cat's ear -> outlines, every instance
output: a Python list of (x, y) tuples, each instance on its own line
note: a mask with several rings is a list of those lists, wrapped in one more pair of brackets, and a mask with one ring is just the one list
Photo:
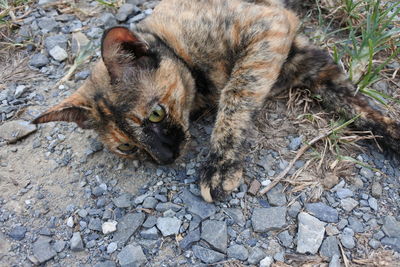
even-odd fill
[(142, 40), (134, 33), (128, 29), (124, 27), (114, 27), (109, 29), (103, 34), (102, 41), (101, 49), (102, 57), (104, 63), (107, 68), (113, 82), (118, 79), (123, 75), (124, 67), (125, 67), (133, 62), (133, 60), (137, 59), (145, 55), (149, 48), (146, 42)]
[(74, 93), (59, 104), (51, 108), (32, 121), (33, 124), (48, 123), (46, 122), (59, 121), (74, 122), (80, 127), (84, 129), (92, 128), (92, 121), (91, 108), (88, 104), (87, 100), (82, 95), (78, 93)]

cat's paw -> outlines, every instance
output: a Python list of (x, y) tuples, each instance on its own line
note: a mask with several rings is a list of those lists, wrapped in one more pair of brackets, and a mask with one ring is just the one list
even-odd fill
[(201, 194), (204, 200), (208, 202), (212, 202), (216, 200), (224, 200), (226, 197), (228, 195), (239, 186), (242, 180), (243, 170), (241, 166), (233, 166), (227, 169), (221, 168), (215, 165), (211, 164), (204, 167), (200, 175), (200, 184)]

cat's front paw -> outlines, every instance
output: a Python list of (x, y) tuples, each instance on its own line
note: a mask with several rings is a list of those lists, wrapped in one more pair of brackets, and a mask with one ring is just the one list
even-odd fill
[(228, 195), (235, 189), (239, 186), (242, 180), (243, 170), (241, 164), (231, 164), (229, 167), (225, 164), (217, 165), (219, 164), (208, 161), (208, 164), (205, 164), (200, 174), (200, 184), (201, 194), (204, 200), (208, 202), (212, 202), (215, 200), (223, 200)]

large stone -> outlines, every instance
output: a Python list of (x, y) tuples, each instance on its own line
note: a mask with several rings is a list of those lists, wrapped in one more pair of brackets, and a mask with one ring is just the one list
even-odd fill
[(55, 35), (47, 37), (44, 42), (46, 48), (48, 52), (56, 46), (58, 46), (65, 50), (66, 48), (67, 50), (68, 37), (67, 39), (66, 35), (61, 34)]
[(305, 206), (307, 211), (312, 215), (322, 221), (330, 223), (334, 223), (338, 222), (338, 212), (336, 209), (332, 208), (321, 202), (317, 202), (319, 203), (307, 203)]
[(383, 221), (384, 225), (383, 223), (382, 229), (388, 237), (392, 238), (399, 237), (400, 237), (400, 222), (399, 222), (392, 216), (386, 216)]
[(339, 252), (338, 241), (336, 237), (334, 236), (328, 236), (323, 242), (320, 249), (320, 255), (326, 257), (331, 258), (335, 255), (340, 255)]
[(301, 212), (298, 217), (298, 228), (297, 251), (299, 253), (305, 253), (309, 252), (309, 253), (313, 254), (317, 253), (319, 248), (321, 245), (324, 236), (325, 230), (325, 223), (321, 222), (321, 221), (305, 212)]
[(129, 239), (142, 224), (143, 223), (145, 219), (145, 215), (142, 213), (137, 213), (131, 214), (132, 213), (125, 215), (119, 222), (117, 226), (117, 230), (114, 234), (112, 241), (117, 243), (121, 246), (125, 245), (126, 243)]
[(112, 200), (115, 206), (119, 207), (120, 208), (127, 208), (131, 206), (131, 195), (127, 193), (125, 193), (116, 198), (113, 198)]
[(180, 249), (181, 247), (184, 251), (185, 250), (189, 249), (192, 244), (200, 240), (200, 229), (198, 228), (188, 233), (179, 243)]
[(227, 254), (228, 258), (232, 258), (237, 259), (243, 261), (247, 260), (247, 259), (249, 255), (248, 250), (242, 245), (234, 244), (227, 249)]
[(179, 231), (181, 224), (181, 220), (175, 217), (161, 217), (157, 219), (157, 228), (160, 230), (164, 237), (166, 236), (175, 235), (179, 233)]
[(12, 228), (8, 235), (12, 238), (19, 241), (23, 239), (24, 239), (25, 235), (27, 231), (27, 228), (23, 226), (17, 226), (13, 228)]
[(154, 227), (144, 230), (140, 232), (141, 237), (145, 239), (152, 239), (157, 240), (158, 238), (158, 231), (156, 227), (154, 225)]
[(33, 244), (33, 248), (32, 251), (34, 256), (38, 261), (40, 264), (45, 262), (51, 259), (57, 255), (56, 251), (51, 247), (50, 243), (51, 239), (46, 237), (41, 237)]
[(147, 259), (142, 249), (139, 245), (136, 246), (132, 244), (131, 244), (125, 247), (119, 252), (117, 256), (119, 263), (122, 267), (131, 267), (141, 266), (145, 263), (146, 263)]
[(211, 220), (207, 220), (202, 223), (202, 227), (201, 238), (211, 245), (213, 248), (221, 252), (226, 253), (227, 247), (228, 236), (227, 233), (227, 227), (225, 222), (221, 221)]
[(1, 125), (0, 126), (0, 138), (1, 138), (10, 143), (14, 143), (19, 140), (23, 138), (36, 131), (37, 129), (36, 125), (30, 123), (26, 121), (20, 120), (13, 120), (15, 121), (10, 121), (6, 122)]
[(249, 253), (248, 262), (251, 264), (258, 264), (262, 259), (266, 257), (266, 253), (260, 248), (259, 247), (249, 248)]
[(284, 189), (283, 185), (279, 183), (273, 188), (269, 191), (267, 193), (268, 202), (273, 206), (282, 206), (286, 205), (286, 197), (284, 192), (283, 191)]
[(70, 247), (72, 251), (82, 251), (84, 248), (83, 242), (81, 236), (79, 232), (75, 232), (72, 237), (70, 241)]
[(252, 215), (251, 220), (253, 228), (255, 232), (266, 232), (272, 230), (278, 230), (286, 226), (286, 207), (272, 207), (270, 208), (255, 208)]
[(225, 257), (225, 255), (221, 253), (196, 245), (195, 244), (192, 248), (193, 252), (195, 257), (199, 259), (203, 262), (208, 264), (212, 264), (223, 260)]
[(68, 58), (68, 55), (66, 51), (62, 48), (58, 46), (54, 46), (49, 52), (50, 56), (52, 56), (55, 60), (59, 61), (63, 61)]
[(385, 246), (388, 246), (396, 251), (400, 253), (400, 238), (392, 238), (386, 237), (381, 240), (381, 244)]
[(187, 190), (183, 190), (182, 194), (180, 196), (183, 201), (183, 204), (188, 207), (187, 208), (189, 212), (197, 215), (203, 220), (207, 218), (216, 213), (216, 208), (214, 204), (208, 203), (203, 200), (200, 198), (194, 195)]
[(242, 227), (245, 225), (245, 218), (241, 209), (235, 208), (225, 208), (224, 210), (228, 216), (232, 218), (235, 222), (237, 224)]
[(352, 211), (359, 203), (354, 199), (352, 198), (344, 198), (346, 199), (342, 199), (340, 202), (343, 209), (348, 212)]
[(30, 65), (34, 67), (39, 68), (44, 66), (48, 64), (49, 62), (49, 58), (41, 53), (37, 53), (33, 55), (29, 62), (29, 66)]

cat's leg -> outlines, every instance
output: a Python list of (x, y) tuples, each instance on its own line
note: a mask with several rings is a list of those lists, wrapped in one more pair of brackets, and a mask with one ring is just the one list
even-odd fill
[(291, 87), (300, 87), (310, 89), (314, 94), (318, 94), (322, 99), (322, 105), (329, 110), (337, 112), (346, 119), (350, 119), (358, 115), (361, 115), (351, 126), (363, 130), (370, 130), (376, 135), (384, 137), (378, 139), (382, 145), (394, 151), (400, 151), (400, 121), (390, 117), (384, 109), (382, 109), (370, 98), (361, 93), (356, 93), (356, 87), (352, 84), (338, 65), (334, 63), (332, 59), (328, 53), (320, 48), (314, 46), (305, 38), (298, 35), (295, 39), (287, 60), (283, 66), (281, 73), (272, 91), (278, 92)]
[[(268, 14), (264, 20), (259, 20), (247, 25), (248, 29), (243, 29), (240, 33), (243, 39), (248, 41), (241, 54), (242, 55), (236, 62), (228, 82), (221, 92), (220, 96), (216, 121), (211, 137), (210, 151), (208, 160), (201, 175), (200, 187), (203, 198), (207, 201), (224, 197), (229, 192), (238, 187), (242, 178), (244, 152), (244, 143), (248, 135), (248, 131), (257, 111), (259, 110), (279, 75), (282, 65), (286, 59), (297, 28), (297, 19), (292, 13), (282, 9), (277, 9), (275, 14)], [(242, 33), (246, 30), (248, 37)]]

